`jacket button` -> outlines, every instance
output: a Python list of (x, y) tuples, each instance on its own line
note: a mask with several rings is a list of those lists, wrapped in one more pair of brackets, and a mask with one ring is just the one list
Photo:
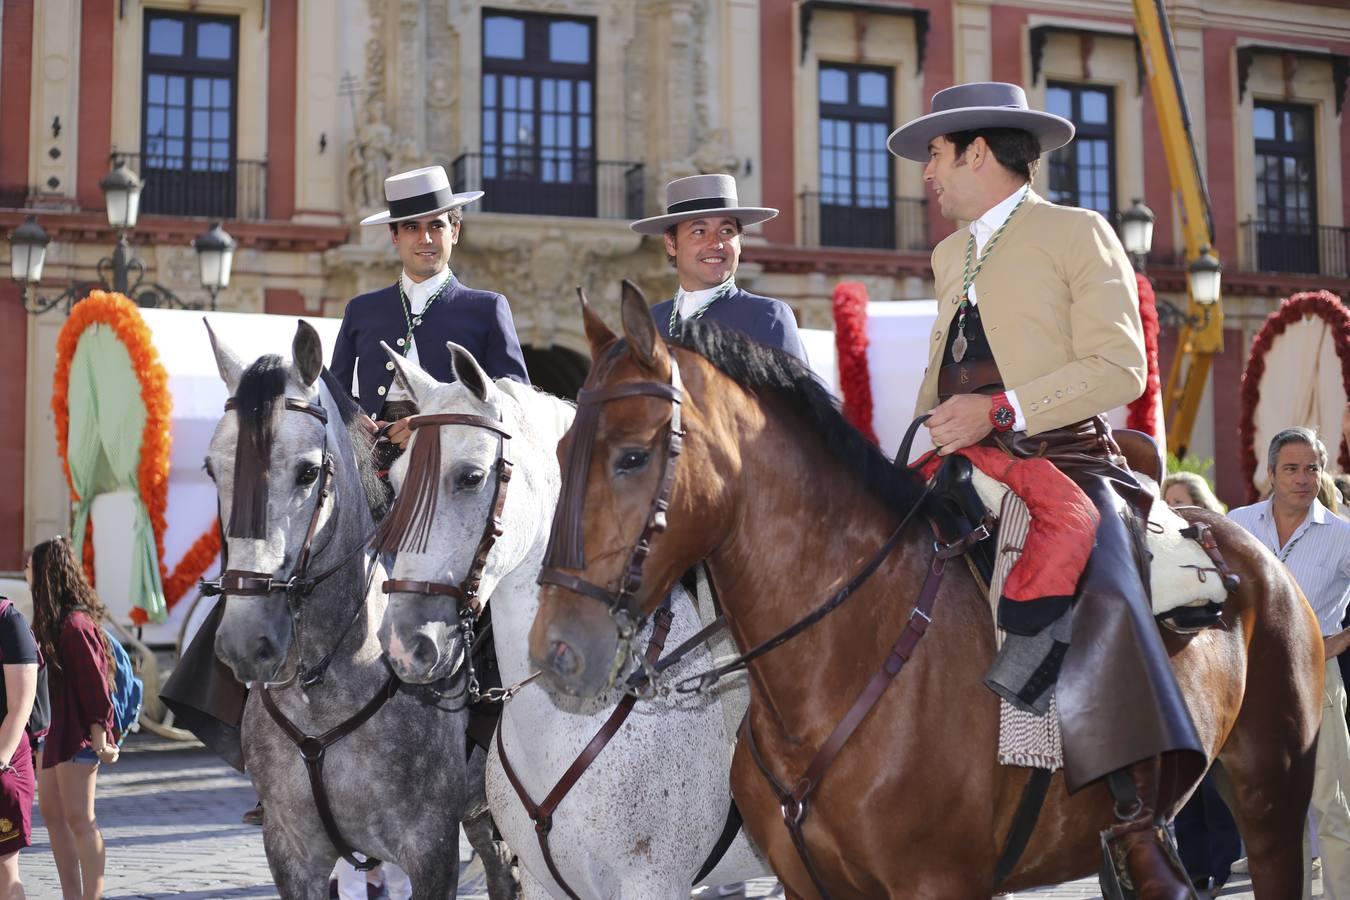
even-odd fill
[(1050, 398), (1048, 395), (1041, 400), (1042, 405), (1047, 406), (1051, 404)]
[(1061, 399), (1063, 396), (1063, 392), (1058, 390), (1055, 393), (1056, 400), (1057, 399)]
[(405, 344), (405, 338), (398, 338), (396, 342), (398, 347), (403, 347)]
[(382, 386), (377, 389), (377, 395), (384, 396), (386, 393), (386, 388)]
[(392, 371), (394, 368), (394, 364), (391, 360), (386, 363), (386, 369)]
[(1081, 389), (1086, 391), (1088, 388), (1088, 383), (1084, 381), (1080, 385)]
[(1038, 411), (1039, 405), (1035, 403), (1032, 403), (1030, 408), (1032, 412)]

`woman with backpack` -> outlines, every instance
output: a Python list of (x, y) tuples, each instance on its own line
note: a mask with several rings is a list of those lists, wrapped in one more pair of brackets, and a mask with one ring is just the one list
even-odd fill
[(37, 782), (39, 806), (47, 828), (64, 900), (96, 900), (103, 895), (105, 844), (95, 818), (95, 784), (99, 763), (115, 763), (120, 753), (115, 741), (112, 691), (115, 668), (111, 650), (103, 631), (104, 608), (76, 560), (69, 540), (60, 537), (37, 544), (33, 549), (28, 573), (34, 608), (33, 629), (49, 671), (51, 725), (40, 752)]
[(26, 897), (19, 871), (18, 850), (31, 845), (31, 824), (35, 782), (32, 748), (27, 729), (35, 700), (38, 681), (39, 655), (33, 634), (25, 617), (7, 598), (0, 597), (0, 762), (0, 838), (0, 900), (22, 900)]

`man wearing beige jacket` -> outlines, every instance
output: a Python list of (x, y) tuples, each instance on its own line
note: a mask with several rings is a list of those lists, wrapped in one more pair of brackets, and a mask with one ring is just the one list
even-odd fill
[[(938, 244), (932, 258), (939, 309), (915, 413), (928, 413), (932, 440), (943, 455), (980, 443), (996, 444), (1015, 457), (1045, 455), (1078, 485), (1102, 514), (1093, 555), (1073, 597), (1049, 597), (1029, 602), (1000, 601), (998, 623), (1010, 636), (987, 683), (1013, 704), (1043, 712), (1053, 687), (1063, 734), (1066, 785), (1072, 792), (1104, 777), (1113, 792), (1122, 824), (1109, 837), (1141, 896), (1190, 897), (1190, 887), (1162, 845), (1153, 760), (1182, 765), (1179, 774), (1198, 777), (1205, 763), (1199, 739), (1168, 662), (1135, 557), (1127, 519), (1131, 506), (1146, 513), (1148, 500), (1122, 464), (1103, 413), (1142, 394), (1147, 365), (1133, 269), (1112, 228), (1097, 212), (1054, 205), (1030, 189), (1040, 155), (1070, 142), (1074, 125), (1060, 117), (1028, 108), (1022, 88), (1001, 82), (958, 85), (933, 96), (933, 111), (894, 131), (887, 144), (896, 155), (926, 163), (924, 174), (944, 217), (966, 225)], [(1032, 660), (1025, 681), (1009, 683), (996, 677), (1010, 650)]]

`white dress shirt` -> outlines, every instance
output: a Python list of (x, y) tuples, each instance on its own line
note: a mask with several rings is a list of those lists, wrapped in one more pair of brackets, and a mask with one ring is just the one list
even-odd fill
[[(975, 257), (972, 261), (972, 268), (979, 265), (979, 260), (988, 241), (998, 229), (1004, 225), (1025, 194), (1031, 189), (1028, 183), (1017, 190), (983, 214), (969, 225), (969, 229), (975, 238)], [(1008, 389), (1005, 393), (1015, 413), (1014, 430), (1025, 431), (1027, 426), (1026, 420), (1014, 390)], [(972, 283), (968, 292), (968, 298), (972, 307), (978, 304), (976, 285)]]
[(720, 292), (730, 292), (735, 286), (731, 277), (723, 282), (711, 288), (691, 292), (685, 291), (682, 287), (678, 288), (675, 299), (675, 303), (679, 316), (683, 319), (687, 319), (710, 301)]
[(1285, 563), (1312, 607), (1324, 637), (1340, 631), (1350, 599), (1350, 523), (1331, 512), (1315, 498), (1307, 517), (1281, 546), (1271, 500), (1267, 500), (1252, 505), (1232, 510), (1228, 517), (1247, 530)]
[[(400, 280), (404, 294), (406, 295), (412, 316), (417, 316), (424, 311), (430, 298), (436, 294), (451, 276), (451, 270), (447, 268), (420, 283), (413, 282), (405, 272), (400, 274)], [(409, 401), (413, 399), (403, 387), (396, 377), (388, 390), (386, 399)], [(420, 364), (415, 337), (404, 350), (405, 359)]]

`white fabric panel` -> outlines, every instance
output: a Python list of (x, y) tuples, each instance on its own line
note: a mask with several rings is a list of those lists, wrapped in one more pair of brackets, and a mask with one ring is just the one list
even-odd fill
[[(264, 354), (275, 353), (289, 359), (299, 316), (146, 309), (140, 311), (167, 373), (172, 400), (170, 466), (164, 546), (166, 568), (171, 572), (194, 541), (215, 523), (217, 509), (216, 490), (202, 468), (211, 435), (223, 412), (227, 390), (220, 378), (203, 319), (208, 319), (218, 338), (247, 363)], [(99, 595), (118, 621), (129, 625), (131, 605), (125, 588), (129, 575), (125, 564), (130, 552), (131, 501), (129, 495), (109, 494), (96, 497), (93, 508), (96, 581)], [(143, 639), (150, 644), (174, 644), (181, 622), (196, 592), (188, 591), (163, 624), (146, 626)], [(331, 358), (340, 320), (306, 316), (322, 340), (325, 360)], [(218, 561), (206, 569), (208, 578), (217, 573)], [(199, 619), (208, 607), (205, 603), (193, 619)]]
[(1289, 326), (1272, 344), (1265, 358), (1265, 371), (1259, 386), (1260, 399), (1254, 412), (1254, 444), (1257, 460), (1251, 476), (1260, 493), (1265, 494), (1269, 484), (1266, 455), (1270, 440), (1282, 429), (1293, 426), (1303, 426), (1315, 429), (1327, 447), (1330, 466), (1334, 466), (1339, 449), (1341, 414), (1347, 400), (1335, 340), (1328, 323), (1320, 317), (1311, 316)]

